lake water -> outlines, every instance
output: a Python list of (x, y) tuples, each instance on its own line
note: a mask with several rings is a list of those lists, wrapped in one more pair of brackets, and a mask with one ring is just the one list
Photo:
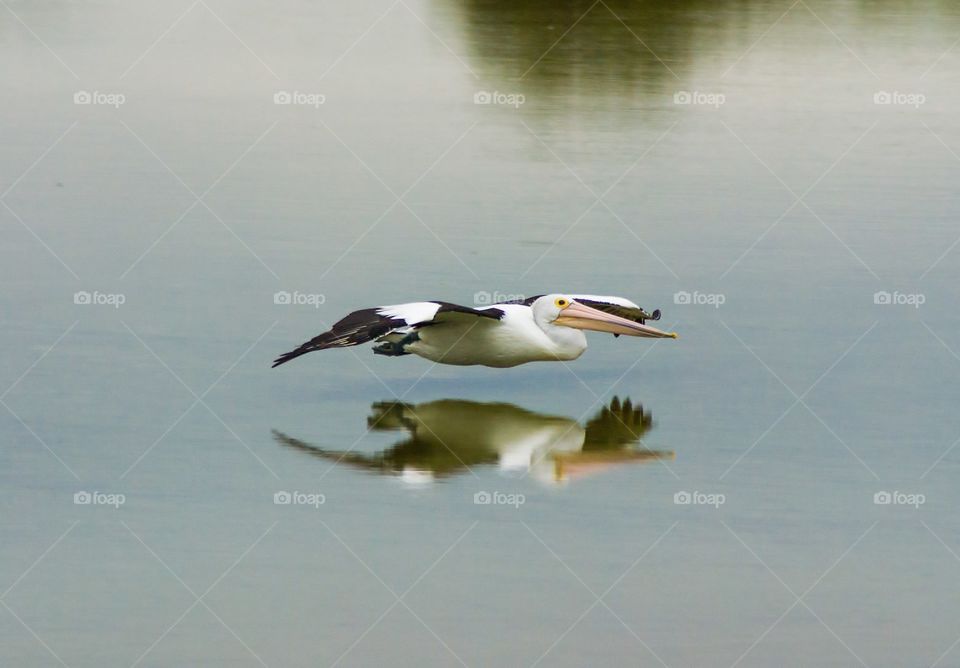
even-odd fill
[[(0, 10), (3, 99), (0, 132), (0, 290), (5, 325), (0, 332), (0, 664), (9, 666), (338, 665), (956, 666), (960, 665), (959, 312), (960, 13), (955, 3), (910, 1), (479, 2), (474, 0), (94, 2), (6, 0)], [(593, 336), (579, 361), (502, 370), (434, 366), (423, 359), (374, 357), (367, 347), (318, 353), (273, 370), (269, 362), (356, 308), (431, 298), (471, 305), (500, 297), (567, 291), (621, 295), (663, 312), (662, 324), (681, 333), (676, 342)]]

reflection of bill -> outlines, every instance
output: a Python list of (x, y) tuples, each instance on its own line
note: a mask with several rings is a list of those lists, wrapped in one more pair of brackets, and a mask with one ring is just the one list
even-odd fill
[(495, 465), (505, 471), (527, 472), (544, 481), (557, 482), (593, 473), (626, 463), (675, 457), (673, 452), (648, 450), (639, 442), (653, 426), (651, 414), (628, 400), (621, 402), (616, 398), (582, 426), (574, 419), (531, 412), (512, 404), (475, 402), (460, 400), (441, 400), (419, 404), (380, 402), (373, 404), (368, 423), (372, 431), (406, 430), (408, 436), (382, 452), (371, 454), (354, 451), (327, 450), (274, 431), (277, 443), (320, 457), (377, 473), (396, 475), (411, 482), (424, 482), (461, 473), (474, 466)]

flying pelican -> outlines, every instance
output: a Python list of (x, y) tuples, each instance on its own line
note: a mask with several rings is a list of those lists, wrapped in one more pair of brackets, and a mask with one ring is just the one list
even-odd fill
[(645, 324), (647, 320), (660, 320), (660, 310), (648, 313), (631, 301), (619, 297), (586, 295), (549, 294), (475, 308), (439, 301), (417, 302), (364, 309), (352, 312), (327, 331), (274, 360), (273, 368), (309, 352), (330, 348), (352, 346), (375, 340), (374, 353), (391, 356), (415, 354), (437, 363), (457, 365), (481, 365), (504, 368), (534, 361), (566, 361), (578, 358), (587, 347), (586, 338), (581, 329), (648, 338), (678, 338), (676, 333), (662, 331)]
[(394, 401), (374, 403), (367, 421), (370, 431), (406, 431), (406, 437), (380, 453), (330, 450), (319, 447), (274, 430), (274, 438), (281, 445), (324, 459), (374, 473), (396, 476), (408, 483), (423, 483), (456, 475), (480, 466), (497, 466), (503, 472), (527, 472), (543, 482), (554, 483), (604, 470), (620, 464), (674, 458), (673, 451), (648, 450), (640, 441), (653, 427), (652, 415), (640, 405), (614, 397), (608, 406), (604, 406), (583, 426), (571, 418), (534, 412), (506, 403), (485, 403), (463, 400), (446, 399), (417, 404)]

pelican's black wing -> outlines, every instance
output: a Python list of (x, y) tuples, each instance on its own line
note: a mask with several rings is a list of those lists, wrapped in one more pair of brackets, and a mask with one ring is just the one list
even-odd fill
[(334, 324), (330, 330), (322, 333), (293, 350), (282, 355), (275, 359), (272, 366), (278, 366), (307, 353), (328, 348), (354, 346), (371, 341), (394, 331), (409, 328), (416, 328), (443, 322), (445, 314), (467, 314), (482, 318), (488, 318), (498, 320), (504, 316), (504, 312), (494, 306), (481, 309), (476, 309), (442, 301), (428, 301), (378, 307), (358, 310), (351, 313)]

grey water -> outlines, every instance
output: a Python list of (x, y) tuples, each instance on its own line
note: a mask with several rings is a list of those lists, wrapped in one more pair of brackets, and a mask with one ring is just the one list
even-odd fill
[[(0, 284), (0, 664), (12, 666), (377, 665), (951, 666), (960, 664), (960, 476), (959, 125), (960, 11), (955, 3), (917, 0), (600, 2), (471, 0), (90, 2), (6, 0), (0, 4)], [(505, 370), (437, 366), (416, 357), (375, 357), (367, 347), (315, 353), (273, 370), (269, 362), (357, 308), (431, 298), (470, 305), (553, 292), (619, 295), (661, 312), (678, 341), (589, 335), (590, 349), (572, 364), (538, 363)]]

